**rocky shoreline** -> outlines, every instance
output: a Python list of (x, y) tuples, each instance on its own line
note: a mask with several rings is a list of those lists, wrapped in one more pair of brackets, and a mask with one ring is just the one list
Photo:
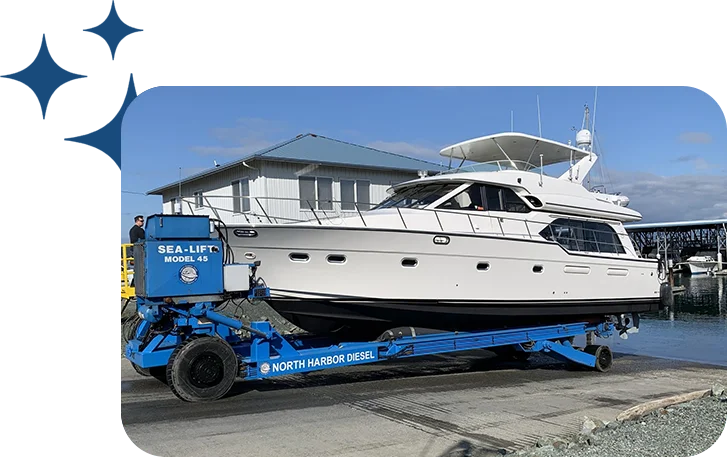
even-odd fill
[[(727, 395), (723, 386), (717, 383), (701, 397), (694, 400), (659, 408), (629, 420), (602, 421), (596, 418), (584, 418), (580, 432), (572, 436), (559, 438), (542, 438), (534, 447), (517, 451), (509, 454), (504, 452), (500, 454), (515, 457), (618, 457), (622, 456), (637, 457), (689, 457), (697, 455), (712, 447), (724, 431), (727, 418)], [(491, 450), (480, 455), (493, 455)]]

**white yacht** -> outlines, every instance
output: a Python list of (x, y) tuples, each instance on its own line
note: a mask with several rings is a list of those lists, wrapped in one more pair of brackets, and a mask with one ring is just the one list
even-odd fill
[[(591, 148), (591, 132), (585, 129), (577, 133), (575, 146), (521, 133), (508, 132), (472, 139), (442, 149), (440, 155), (450, 160), (476, 162), (480, 164), (402, 183), (390, 188), (390, 196), (375, 207), (348, 217), (317, 214), (312, 220), (298, 223), (261, 223), (227, 224), (227, 239), (237, 260), (261, 260), (258, 273), (271, 288), (270, 306), (289, 320), (312, 333), (344, 332), (347, 337), (367, 337), (398, 325), (453, 330), (483, 329), (602, 319), (604, 315), (657, 311), (666, 294), (657, 261), (639, 256), (622, 224), (642, 218), (624, 196), (590, 192), (583, 182), (598, 158)], [(567, 165), (567, 171), (560, 176), (547, 176), (542, 168), (555, 164)], [(477, 171), (486, 165), (495, 171)]]
[(710, 275), (714, 274), (717, 269), (718, 261), (710, 256), (692, 256), (687, 259), (684, 263), (689, 269), (692, 275)]

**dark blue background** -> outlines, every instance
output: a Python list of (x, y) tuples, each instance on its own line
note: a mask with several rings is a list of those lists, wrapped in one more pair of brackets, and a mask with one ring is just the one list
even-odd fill
[(116, 433), (120, 421), (118, 389), (118, 252), (117, 221), (120, 157), (120, 121), (139, 88), (153, 87), (152, 80), (174, 79), (395, 80), (696, 80), (696, 87), (714, 87), (727, 82), (724, 35), (725, 2), (689, 2), (671, 10), (657, 2), (559, 2), (452, 2), (410, 3), (386, 2), (348, 3), (344, 2), (240, 4), (226, 8), (201, 3), (45, 4), (41, 2), (4, 5), (0, 33), (4, 45), (2, 109), (5, 252), (3, 266), (3, 362), (1, 370), (4, 453), (111, 456), (136, 455)]

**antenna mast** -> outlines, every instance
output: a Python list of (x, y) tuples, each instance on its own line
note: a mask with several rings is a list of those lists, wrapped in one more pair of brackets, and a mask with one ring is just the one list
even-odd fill
[(540, 112), (539, 95), (536, 95), (537, 106), (538, 116), (538, 121), (539, 135), (542, 139), (541, 119), (540, 114)]

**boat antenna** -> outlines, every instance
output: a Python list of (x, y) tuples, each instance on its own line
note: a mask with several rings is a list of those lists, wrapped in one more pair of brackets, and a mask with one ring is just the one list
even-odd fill
[[(598, 88), (596, 86), (595, 91), (594, 103), (593, 118), (593, 124), (592, 126), (593, 136), (595, 136), (596, 116), (597, 100), (597, 90)], [(592, 159), (592, 153), (591, 155), (591, 161)]]
[[(597, 100), (597, 87), (595, 88), (594, 105), (593, 122), (591, 130), (592, 130), (594, 137), (595, 135), (596, 106)], [(593, 159), (593, 147), (589, 148), (589, 160), (592, 161)], [(588, 187), (590, 190), (591, 182), (591, 177), (589, 172), (588, 177)]]
[(542, 139), (541, 119), (540, 112), (539, 95), (536, 95), (537, 106), (538, 116), (538, 121), (539, 135)]

